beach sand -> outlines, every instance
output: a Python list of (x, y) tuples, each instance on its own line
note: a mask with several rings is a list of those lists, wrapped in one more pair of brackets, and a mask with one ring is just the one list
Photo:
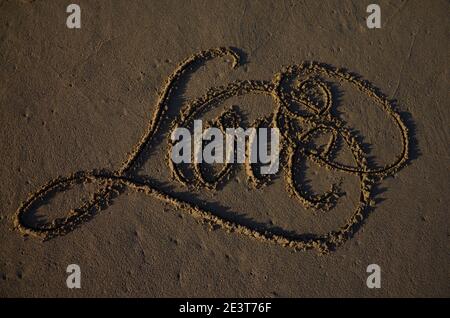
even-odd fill
[[(65, 1), (4, 1), (0, 1), (0, 93), (2, 149), (0, 159), (0, 297), (450, 297), (450, 256), (448, 143), (450, 139), (448, 100), (450, 7), (448, 1), (377, 1), (381, 9), (381, 29), (367, 29), (367, 1), (77, 1), (81, 9), (81, 29), (67, 29)], [(168, 160), (168, 136), (175, 124), (184, 125), (179, 115), (197, 109), (189, 102), (204, 96), (204, 103), (217, 98), (217, 103), (197, 116), (213, 124), (225, 113), (240, 117), (240, 127), (253, 127), (258, 120), (270, 121), (278, 111), (281, 119), (272, 121), (283, 132), (280, 172), (260, 186), (247, 165), (236, 165), (221, 182), (202, 182), (198, 171), (183, 183), (182, 171), (178, 175)], [(318, 110), (296, 101), (296, 85), (313, 86)], [(81, 266), (81, 289), (69, 289), (66, 285), (68, 264)], [(381, 289), (367, 288), (367, 266), (374, 263), (381, 267)], [(334, 132), (339, 136), (332, 159), (316, 163)], [(71, 185), (69, 191), (55, 189), (53, 196), (37, 192), (58, 176), (54, 186)], [(304, 140), (301, 134), (318, 125), (328, 127)], [(76, 209), (103, 190), (90, 209)], [(314, 196), (328, 191), (334, 183), (336, 196), (325, 198)], [(63, 220), (72, 208), (73, 217)]]

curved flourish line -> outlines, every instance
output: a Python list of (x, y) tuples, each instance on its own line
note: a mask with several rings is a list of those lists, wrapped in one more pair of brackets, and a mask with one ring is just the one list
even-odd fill
[[(258, 229), (215, 214), (195, 204), (168, 193), (150, 181), (142, 181), (132, 174), (141, 165), (143, 152), (155, 136), (165, 116), (178, 81), (198, 63), (225, 56), (232, 57), (232, 68), (239, 66), (239, 57), (233, 50), (226, 48), (216, 48), (194, 54), (180, 64), (168, 78), (159, 96), (153, 117), (143, 136), (117, 171), (83, 171), (49, 181), (20, 205), (15, 215), (15, 227), (22, 233), (48, 239), (68, 233), (91, 218), (125, 188), (144, 193), (184, 210), (193, 217), (208, 225), (299, 250), (314, 249), (324, 252), (335, 249), (353, 236), (363, 222), (374, 203), (371, 199), (372, 190), (375, 182), (397, 171), (408, 162), (409, 142), (408, 129), (394, 109), (392, 102), (367, 82), (344, 70), (313, 62), (291, 66), (276, 75), (272, 81), (262, 81), (250, 80), (233, 82), (224, 87), (213, 88), (203, 96), (188, 103), (171, 125), (171, 129), (188, 124), (196, 117), (232, 97), (251, 93), (258, 94), (262, 93), (273, 97), (276, 108), (270, 116), (257, 120), (253, 125), (279, 127), (282, 133), (282, 152), (287, 154), (285, 177), (288, 190), (306, 206), (318, 209), (330, 209), (339, 196), (338, 185), (333, 185), (329, 191), (319, 195), (308, 195), (296, 177), (298, 162), (306, 158), (330, 169), (358, 175), (360, 180), (360, 202), (347, 222), (336, 230), (323, 234), (281, 234), (270, 229)], [(402, 150), (395, 160), (381, 168), (369, 168), (364, 152), (356, 138), (341, 120), (332, 116), (330, 111), (334, 102), (330, 88), (319, 76), (324, 76), (349, 83), (374, 100), (393, 120), (400, 132), (402, 139)], [(43, 225), (29, 225), (25, 220), (26, 215), (38, 207), (52, 195), (63, 192), (76, 184), (85, 184), (93, 181), (99, 182), (103, 185), (88, 201), (78, 208), (70, 210), (66, 216)], [(176, 180), (185, 185), (196, 185), (216, 188), (231, 172), (231, 167), (227, 166), (211, 181), (207, 181), (199, 166), (195, 166), (193, 180), (184, 174), (182, 170), (169, 159), (168, 164)], [(356, 166), (348, 166), (333, 160), (331, 154), (336, 151), (338, 139), (342, 139), (352, 153)], [(306, 145), (310, 139), (321, 133), (332, 133), (324, 150), (309, 149)], [(253, 164), (246, 162), (246, 171), (254, 186), (265, 186), (268, 182), (267, 178), (254, 174)], [(220, 118), (224, 120), (231, 118), (235, 125), (239, 119), (233, 111), (228, 111)], [(320, 93), (321, 102), (307, 95), (307, 90), (312, 87)], [(293, 109), (293, 104), (304, 106), (307, 112), (300, 113)], [(291, 83), (298, 77), (308, 78), (293, 88)], [(309, 129), (298, 134), (298, 124), (308, 124)], [(219, 121), (218, 126), (224, 129), (224, 123)]]

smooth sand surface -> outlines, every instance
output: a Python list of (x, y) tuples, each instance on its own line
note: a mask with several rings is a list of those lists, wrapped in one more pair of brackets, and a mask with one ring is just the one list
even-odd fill
[[(450, 297), (450, 235), (448, 210), (449, 108), (449, 2), (445, 1), (378, 1), (382, 11), (382, 29), (366, 28), (367, 1), (78, 1), (82, 11), (82, 28), (66, 28), (66, 4), (61, 1), (0, 1), (0, 93), (2, 150), (0, 158), (0, 296), (57, 297), (135, 296), (140, 297), (394, 297)], [(280, 172), (269, 180), (259, 178), (252, 167), (175, 167), (170, 165), (168, 135), (174, 127), (200, 118), (211, 125), (276, 126), (283, 132)], [(82, 289), (66, 288), (66, 266), (78, 263), (82, 273)], [(381, 267), (382, 288), (368, 289), (366, 267), (374, 263)], [(301, 135), (318, 126), (316, 134)]]

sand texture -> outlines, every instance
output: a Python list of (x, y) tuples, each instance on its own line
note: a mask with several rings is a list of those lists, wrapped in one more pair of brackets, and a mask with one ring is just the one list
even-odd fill
[[(0, 0), (0, 97), (2, 137), (0, 199), (0, 296), (5, 297), (117, 297), (416, 297), (450, 297), (449, 145), (449, 2), (442, 0), (378, 1), (382, 11), (382, 28), (368, 30), (366, 23), (368, 1), (78, 1), (82, 11), (81, 29), (66, 28), (66, 3), (58, 1)], [(226, 128), (249, 127), (279, 128), (280, 134), (280, 169), (275, 175), (261, 175), (259, 165), (247, 161), (242, 164), (175, 164), (170, 157), (174, 144), (169, 135), (178, 127), (190, 128), (200, 118), (206, 127)], [(66, 266), (78, 263), (82, 273), (82, 289), (71, 289), (66, 287)], [(381, 266), (382, 288), (370, 290), (366, 285), (368, 264)]]

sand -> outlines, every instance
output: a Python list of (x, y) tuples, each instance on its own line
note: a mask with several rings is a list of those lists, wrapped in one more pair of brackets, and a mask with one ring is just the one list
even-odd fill
[[(448, 167), (448, 68), (449, 4), (444, 1), (381, 1), (382, 28), (369, 30), (365, 24), (367, 1), (224, 2), (78, 1), (82, 11), (82, 29), (67, 29), (65, 4), (49, 1), (0, 1), (0, 34), (2, 134), (0, 201), (0, 296), (47, 297), (135, 296), (140, 297), (393, 297), (450, 297), (449, 269)], [(170, 159), (170, 132), (177, 127), (188, 127), (199, 117), (213, 127), (277, 127), (282, 132), (279, 174), (267, 177), (260, 175), (256, 165), (175, 165)], [(81, 266), (82, 289), (68, 289), (66, 283), (68, 264)], [(370, 290), (366, 285), (368, 264), (381, 266), (382, 288)]]

